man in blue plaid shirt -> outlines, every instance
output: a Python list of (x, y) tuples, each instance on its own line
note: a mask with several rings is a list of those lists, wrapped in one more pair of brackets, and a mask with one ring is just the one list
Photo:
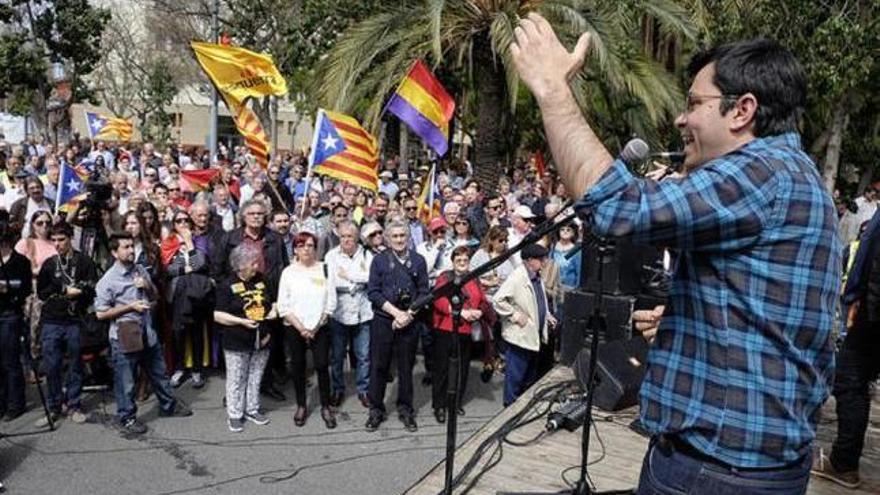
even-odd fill
[(613, 159), (584, 120), (567, 82), (580, 68), (589, 47), (589, 35), (582, 36), (571, 54), (559, 42), (546, 20), (533, 13), (519, 25), (510, 52), (522, 79), (536, 97), (556, 164), (568, 189), (584, 196), (578, 205), (589, 212), (595, 233), (671, 248), (679, 253), (669, 298), (648, 361), (648, 368), (641, 392), (641, 420), (653, 436), (642, 470), (639, 493), (803, 493), (807, 486), (819, 410), (828, 395), (833, 369), (832, 323), (840, 279), (840, 243), (834, 206), (812, 161), (803, 150), (796, 126), (806, 100), (806, 77), (792, 53), (767, 39), (725, 45), (695, 56), (688, 70), (692, 81), (683, 113), (676, 119), (684, 144), (686, 176), (659, 182), (633, 177), (622, 161)]

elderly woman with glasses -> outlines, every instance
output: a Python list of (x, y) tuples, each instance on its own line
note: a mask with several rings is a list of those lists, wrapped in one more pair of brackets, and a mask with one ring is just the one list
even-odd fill
[(205, 326), (210, 317), (211, 305), (214, 295), (214, 287), (209, 275), (209, 266), (204, 246), (197, 247), (192, 234), (193, 223), (189, 214), (182, 210), (177, 210), (172, 217), (172, 233), (163, 240), (161, 247), (161, 258), (169, 281), (166, 293), (166, 300), (170, 307), (172, 327), (172, 338), (174, 346), (174, 364), (176, 369), (171, 378), (171, 385), (178, 388), (185, 379), (187, 374), (186, 341), (190, 340), (192, 352), (190, 371), (194, 388), (201, 388), (206, 384), (202, 372), (206, 354)]
[(232, 249), (229, 259), (231, 270), (229, 274), (218, 286), (214, 319), (222, 333), (222, 343), (226, 368), (226, 403), (228, 428), (233, 432), (243, 431), (245, 420), (261, 426), (268, 424), (270, 420), (260, 410), (260, 383), (269, 358), (270, 333), (265, 321), (272, 317), (275, 290), (259, 271), (258, 252), (252, 245), (242, 244)]
[(317, 237), (309, 232), (301, 232), (294, 239), (295, 259), (282, 273), (279, 285), (278, 300), (278, 311), (289, 331), (287, 335), (292, 358), (292, 372), (297, 404), (293, 422), (298, 426), (304, 426), (308, 415), (306, 396), (306, 350), (311, 348), (314, 366), (318, 379), (322, 418), (327, 428), (332, 430), (337, 425), (331, 401), (329, 362), (332, 337), (327, 324), (337, 305), (335, 283), (325, 264), (316, 260)]
[[(437, 423), (445, 423), (447, 408), (454, 407), (459, 415), (463, 415), (463, 398), (467, 383), (470, 364), (471, 332), (472, 324), (480, 319), (483, 315), (482, 309), (488, 304), (478, 280), (471, 280), (462, 287), (464, 302), (461, 312), (461, 322), (457, 329), (453, 327), (452, 307), (449, 298), (445, 297), (436, 299), (433, 304), (433, 321), (432, 366), (433, 380), (432, 405)], [(441, 274), (437, 280), (436, 288), (445, 284), (455, 275), (464, 276), (470, 269), (471, 250), (466, 246), (458, 246), (452, 250), (452, 271)], [(457, 373), (459, 380), (459, 387), (457, 391), (457, 404), (447, 404), (449, 360), (453, 354), (455, 346), (459, 346), (460, 352), (459, 366)]]

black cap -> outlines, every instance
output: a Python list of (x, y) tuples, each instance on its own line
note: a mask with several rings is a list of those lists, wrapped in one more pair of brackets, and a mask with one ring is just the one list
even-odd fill
[(539, 244), (529, 244), (522, 249), (521, 254), (521, 259), (524, 260), (538, 258), (543, 258), (547, 257), (549, 253), (547, 249), (543, 246)]

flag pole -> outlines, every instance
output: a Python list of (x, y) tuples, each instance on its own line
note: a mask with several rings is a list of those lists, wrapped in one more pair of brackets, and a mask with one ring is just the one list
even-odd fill
[(315, 123), (308, 161), (307, 173), (305, 179), (304, 198), (300, 213), (300, 221), (304, 218), (305, 209), (310, 190), (316, 152), (319, 136), (320, 123), (321, 123), (324, 116), (324, 109), (319, 108), (315, 119)]
[[(218, 147), (218, 128), (219, 100), (218, 91), (212, 80), (211, 83), (211, 97), (210, 120), (209, 149), (210, 158), (209, 159), (209, 167), (216, 163)], [(219, 28), (218, 24), (219, 8), (219, 0), (214, 0), (211, 14), (212, 32), (212, 43), (219, 43)]]

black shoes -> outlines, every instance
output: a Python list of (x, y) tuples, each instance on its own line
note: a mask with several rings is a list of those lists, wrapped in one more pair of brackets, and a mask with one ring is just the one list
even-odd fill
[(446, 422), (446, 410), (443, 408), (438, 408), (434, 409), (434, 415), (437, 422), (442, 424)]
[(334, 412), (330, 407), (321, 407), (321, 416), (324, 422), (327, 429), (333, 429), (337, 427), (337, 423)]
[(372, 409), (369, 414), (368, 420), (365, 425), (366, 431), (373, 432), (377, 430), (381, 424), (381, 423), (385, 421), (385, 414), (380, 410), (376, 409)]
[(414, 417), (413, 413), (409, 412), (404, 413), (400, 413), (399, 418), (408, 432), (416, 432), (418, 428), (417, 424)]
[(301, 427), (305, 425), (308, 414), (307, 408), (303, 406), (298, 406), (293, 418), (296, 426)]
[(332, 394), (329, 401), (330, 405), (331, 406), (337, 408), (342, 404), (344, 395), (343, 393), (335, 393), (333, 394)]
[(370, 402), (367, 394), (361, 393), (359, 395), (358, 393), (358, 398), (361, 404), (364, 408), (369, 409), (370, 407)]
[(164, 417), (185, 417), (192, 416), (193, 412), (191, 408), (180, 400), (178, 399), (175, 403), (174, 408), (170, 411), (165, 411), (160, 409), (159, 416)]
[(134, 436), (141, 435), (147, 432), (147, 427), (142, 423), (134, 417), (133, 417), (126, 420), (119, 425), (122, 435), (129, 437)]

